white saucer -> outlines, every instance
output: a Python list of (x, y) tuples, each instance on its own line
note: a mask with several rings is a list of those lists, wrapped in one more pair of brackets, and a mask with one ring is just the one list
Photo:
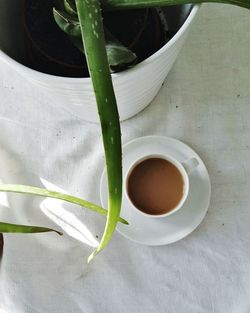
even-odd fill
[[(123, 172), (124, 174), (135, 160), (147, 154), (167, 154), (175, 158), (179, 161), (183, 161), (193, 157), (198, 158), (199, 164), (190, 174), (190, 192), (184, 206), (178, 211), (169, 216), (162, 218), (151, 218), (143, 215), (136, 211), (129, 203), (123, 193), (121, 216), (129, 222), (129, 225), (118, 223), (117, 228), (118, 232), (127, 238), (138, 243), (148, 245), (163, 245), (175, 242), (189, 235), (201, 222), (205, 216), (210, 202), (211, 188), (209, 176), (206, 168), (203, 162), (194, 150), (185, 144), (173, 138), (158, 136), (149, 136), (135, 139), (131, 141), (123, 146)], [(101, 180), (100, 191), (101, 200), (103, 207), (107, 207), (108, 203), (108, 194), (106, 170), (104, 170)]]

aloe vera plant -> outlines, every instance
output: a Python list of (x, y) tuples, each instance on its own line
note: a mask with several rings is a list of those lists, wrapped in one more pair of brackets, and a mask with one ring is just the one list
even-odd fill
[[(85, 55), (85, 50), (83, 46), (82, 35), (79, 18), (77, 13), (77, 9), (75, 4), (75, 0), (58, 0), (58, 7), (53, 9), (54, 18), (60, 29), (66, 33), (78, 49)], [(138, 60), (136, 54), (127, 47), (122, 44), (112, 33), (112, 30), (108, 29), (103, 23), (106, 50), (111, 73), (123, 70), (134, 65)], [(189, 4), (190, 0), (152, 0), (148, 1), (144, 0), (100, 0), (100, 4), (104, 12), (107, 11), (128, 10), (135, 9), (141, 9), (166, 6), (172, 5)], [(215, 2), (235, 5), (250, 9), (250, 0), (195, 0), (191, 3), (197, 4), (205, 2), (215, 3)]]
[(56, 230), (44, 227), (37, 226), (33, 226), (14, 224), (0, 222), (0, 233), (37, 233), (50, 232), (54, 232), (60, 235), (63, 233)]
[[(108, 211), (97, 205), (77, 197), (59, 192), (53, 191), (47, 189), (30, 186), (23, 185), (3, 184), (0, 187), (0, 192), (13, 192), (22, 194), (26, 194), (45, 197), (58, 199), (87, 208), (102, 215), (107, 215)], [(0, 236), (2, 232), (3, 233), (24, 233), (28, 234), (35, 233), (54, 232), (60, 235), (64, 235), (60, 231), (53, 229), (45, 227), (14, 224), (0, 222)], [(120, 217), (118, 217), (118, 221), (124, 224), (128, 224), (128, 222)]]
[[(101, 9), (111, 11), (173, 5), (190, 3), (190, 0), (75, 0), (58, 0), (58, 7), (54, 8), (54, 17), (57, 24), (70, 38), (73, 43), (85, 54), (91, 79), (93, 84), (101, 125), (105, 153), (109, 192), (109, 196), (108, 211), (96, 205), (81, 199), (71, 196), (29, 186), (5, 185), (0, 185), (0, 191), (11, 192), (16, 192), (56, 198), (75, 203), (102, 214), (107, 215), (107, 220), (105, 230), (99, 246), (91, 255), (88, 260), (90, 260), (107, 245), (114, 231), (118, 221), (127, 224), (127, 222), (120, 217), (120, 213), (122, 193), (122, 162), (121, 135), (118, 110), (115, 95), (113, 88), (110, 71), (118, 71), (134, 65), (137, 60), (136, 55), (116, 38), (112, 34), (112, 30), (107, 29), (103, 26), (102, 13)], [(25, 232), (32, 231), (54, 231), (46, 228), (29, 228), (22, 226), (0, 223), (0, 232), (5, 230)], [(192, 0), (192, 3), (213, 2), (231, 4), (250, 9), (250, 0)]]
[(0, 222), (0, 235), (3, 233), (24, 233), (28, 234), (35, 233), (54, 232), (58, 234), (58, 235), (62, 235), (62, 232), (61, 232), (57, 230), (45, 227), (38, 226), (34, 226), (26, 225), (15, 224)]
[(83, 42), (86, 53), (88, 66), (94, 89), (101, 124), (106, 160), (106, 164), (108, 180), (109, 193), (108, 216), (104, 234), (98, 247), (90, 256), (88, 262), (107, 245), (115, 229), (120, 214), (122, 193), (122, 170), (121, 147), (121, 135), (118, 110), (110, 73), (105, 45), (104, 32), (102, 21), (101, 9), (99, 0), (84, 1), (80, 0), (76, 0), (77, 11), (80, 22)]
[[(75, 204), (93, 211), (102, 215), (107, 215), (108, 211), (99, 206), (95, 204), (74, 196), (67, 194), (50, 190), (44, 188), (40, 188), (31, 186), (23, 185), (5, 184), (1, 184), (3, 185), (0, 185), (0, 192), (11, 192), (23, 194), (33, 195), (38, 196), (58, 199), (70, 203)], [(119, 221), (120, 222), (124, 224), (128, 224), (128, 222), (122, 218), (120, 216)]]
[[(108, 43), (108, 37), (105, 38), (104, 29), (101, 12), (101, 4), (104, 9), (112, 10), (134, 8), (140, 8), (188, 3), (188, 1), (184, 0), (105, 0), (101, 2), (96, 0), (64, 0), (63, 3), (66, 12), (74, 17), (74, 25), (71, 24), (71, 34), (69, 31), (70, 17), (65, 21), (58, 17), (58, 12), (54, 8), (54, 16), (57, 23), (61, 29), (71, 36), (79, 31), (79, 24), (80, 26), (83, 45), (82, 50), (85, 54), (91, 79), (94, 89), (102, 129), (103, 141), (105, 152), (109, 191), (109, 202), (107, 222), (103, 236), (99, 246), (93, 254), (89, 257), (89, 261), (107, 245), (115, 229), (119, 217), (122, 193), (122, 160), (119, 119), (118, 111), (110, 73), (108, 66), (112, 69), (112, 64), (109, 56), (107, 47)], [(250, 8), (250, 0), (234, 1), (228, 0), (228, 4), (235, 4)], [(205, 1), (196, 0), (195, 3), (200, 3)], [(119, 52), (118, 54), (118, 65), (119, 63)], [(77, 12), (78, 19), (75, 17)], [(122, 64), (122, 57), (120, 61)]]
[[(104, 26), (105, 46), (109, 65), (112, 72), (120, 71), (135, 64), (137, 61), (137, 56), (130, 49), (126, 47)], [(53, 13), (55, 21), (62, 31), (64, 31), (69, 37), (75, 46), (84, 54), (85, 52), (83, 45), (81, 29), (80, 22), (75, 8), (65, 0), (64, 3), (64, 8), (61, 4), (60, 9), (56, 8), (53, 9)]]

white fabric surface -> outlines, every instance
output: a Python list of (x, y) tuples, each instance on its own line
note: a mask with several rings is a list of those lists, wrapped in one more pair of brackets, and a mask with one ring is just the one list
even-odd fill
[[(162, 313), (245, 313), (250, 312), (250, 166), (250, 106), (250, 15), (247, 10), (220, 5), (204, 5), (193, 27), (188, 40), (178, 60), (157, 97), (150, 106), (134, 118), (122, 124), (123, 142), (140, 136), (156, 134), (175, 137), (187, 143), (200, 154), (208, 168), (212, 184), (212, 196), (210, 208), (204, 221), (190, 236), (172, 245), (159, 247), (141, 246), (127, 240), (116, 233), (107, 249), (88, 266), (85, 260), (93, 248), (67, 235), (60, 237), (55, 234), (27, 235), (5, 235), (5, 252), (0, 275), (0, 313), (151, 313), (155, 312)], [(99, 181), (104, 165), (103, 151), (99, 126), (85, 122), (57, 109), (56, 104), (2, 63), (0, 69), (0, 179), (6, 183), (20, 183), (59, 188), (92, 201), (99, 203)], [(41, 207), (54, 209), (56, 215), (60, 207), (64, 208), (86, 225), (93, 235), (92, 242), (103, 233), (104, 218), (71, 205), (62, 205), (57, 202), (45, 202), (40, 198), (9, 194), (6, 199), (1, 195), (0, 219), (5, 221), (57, 226), (41, 211)]]

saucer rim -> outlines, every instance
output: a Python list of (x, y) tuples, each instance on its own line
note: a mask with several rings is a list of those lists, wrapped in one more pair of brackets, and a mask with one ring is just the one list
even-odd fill
[[(197, 223), (193, 226), (191, 230), (188, 230), (178, 236), (175, 236), (174, 239), (159, 242), (155, 242), (147, 243), (148, 242), (138, 240), (133, 237), (129, 236), (120, 229), (119, 228), (119, 223), (116, 227), (117, 232), (125, 238), (138, 244), (149, 246), (161, 246), (171, 244), (179, 241), (190, 235), (203, 221), (207, 213), (211, 199), (211, 182), (209, 174), (206, 166), (201, 158), (194, 149), (182, 141), (178, 139), (172, 137), (159, 135), (150, 135), (148, 136), (143, 136), (135, 138), (122, 145), (123, 149), (137, 141), (144, 139), (155, 139), (157, 138), (165, 140), (166, 139), (185, 146), (194, 153), (195, 156), (198, 156), (198, 159), (201, 160), (202, 164), (204, 167), (206, 174), (206, 180), (208, 185), (207, 193), (206, 191), (207, 197), (207, 202), (204, 206), (205, 208), (203, 213), (201, 217)], [(103, 202), (102, 187), (104, 182), (104, 178), (106, 173), (106, 166), (105, 166), (101, 176), (100, 183), (100, 199), (103, 206)], [(158, 220), (162, 220), (168, 217), (162, 217), (162, 218)]]

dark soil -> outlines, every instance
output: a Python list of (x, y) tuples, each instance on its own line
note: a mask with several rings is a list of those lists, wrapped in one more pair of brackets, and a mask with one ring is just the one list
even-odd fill
[[(84, 77), (88, 76), (88, 72), (84, 55), (76, 48), (66, 34), (60, 30), (54, 20), (52, 8), (56, 5), (56, 0), (24, 0), (24, 24), (27, 41), (27, 51), (29, 62), (29, 66), (35, 69), (46, 73), (60, 76), (77, 77)], [(142, 61), (163, 46), (166, 41), (166, 33), (162, 25), (158, 14), (155, 9), (142, 9), (138, 10), (104, 13), (104, 24), (122, 43), (136, 53), (138, 57), (138, 61)]]

